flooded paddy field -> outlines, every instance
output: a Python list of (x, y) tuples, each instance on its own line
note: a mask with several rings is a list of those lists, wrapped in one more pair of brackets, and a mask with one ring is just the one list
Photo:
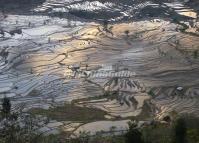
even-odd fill
[[(80, 18), (72, 19), (39, 15), (21, 15), (7, 13), (6, 17), (1, 16), (0, 27), (0, 98), (9, 97), (12, 103), (12, 110), (20, 112), (37, 114), (46, 117), (50, 117), (50, 123), (41, 128), (41, 132), (54, 133), (60, 129), (77, 134), (79, 130), (86, 130), (96, 132), (93, 128), (103, 125), (99, 130), (107, 130), (112, 126), (118, 126), (118, 129), (125, 129), (130, 118), (137, 118), (141, 120), (161, 119), (174, 112), (177, 114), (184, 113), (192, 113), (198, 116), (199, 111), (198, 107), (199, 95), (199, 37), (197, 17), (197, 12), (193, 9), (186, 6), (181, 3), (168, 3), (158, 4), (169, 9), (181, 18), (178, 23), (166, 17), (141, 18), (137, 20), (122, 21), (135, 10), (142, 10), (148, 6), (158, 5), (152, 2), (145, 2), (133, 7), (129, 7), (122, 13), (118, 10), (120, 15), (111, 17), (110, 23), (106, 24), (102, 24), (101, 20), (97, 21), (86, 17), (82, 21)], [(64, 4), (56, 5), (55, 1), (48, 1), (32, 10), (36, 12), (43, 12), (50, 7), (52, 11), (70, 11), (73, 15), (77, 10), (85, 10), (87, 13), (86, 6), (90, 11), (95, 10), (95, 11), (103, 9), (110, 9), (114, 4), (110, 2), (105, 3), (95, 2), (90, 3), (86, 2), (80, 9), (80, 4), (69, 5), (61, 8)], [(73, 108), (76, 113), (89, 115), (90, 114), (91, 118), (83, 118), (74, 115)], [(63, 114), (63, 118), (57, 118)]]

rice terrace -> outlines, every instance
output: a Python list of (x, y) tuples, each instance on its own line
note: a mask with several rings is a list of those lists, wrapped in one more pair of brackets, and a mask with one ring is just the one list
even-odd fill
[(0, 143), (102, 143), (199, 143), (199, 13), (199, 0), (193, 0), (0, 0), (0, 98), (1, 102), (0, 129)]

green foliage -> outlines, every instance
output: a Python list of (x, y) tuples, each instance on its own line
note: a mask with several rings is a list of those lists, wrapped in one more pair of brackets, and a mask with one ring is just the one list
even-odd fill
[(9, 98), (5, 97), (4, 97), (2, 101), (2, 112), (1, 112), (3, 117), (7, 117), (10, 113), (11, 108), (11, 104)]
[(124, 32), (128, 38), (129, 35), (129, 30), (125, 30)]
[(78, 136), (74, 138), (70, 138), (66, 140), (65, 139), (65, 143), (125, 143), (124, 138), (124, 136), (122, 135), (113, 135), (115, 134), (111, 132), (107, 135), (108, 134), (102, 131), (97, 132), (95, 135), (91, 135), (90, 132), (88, 132), (82, 131), (84, 132), (80, 132)]
[(27, 142), (28, 143), (33, 141), (35, 136), (34, 135), (36, 134), (32, 134), (29, 129), (31, 128), (22, 128), (17, 120), (18, 115), (16, 113), (12, 113), (10, 112), (11, 106), (10, 100), (8, 98), (4, 97), (4, 99), (2, 101), (2, 109), (1, 113), (2, 115), (1, 124), (0, 135), (0, 139), (2, 143), (23, 143)]
[(137, 129), (137, 125), (135, 123), (131, 122), (129, 122), (129, 129), (127, 133), (125, 135), (125, 143), (143, 143), (142, 137), (142, 133)]
[(187, 130), (188, 142), (191, 143), (199, 143), (199, 129), (189, 129)]
[[(9, 99), (4, 98), (2, 104), (3, 108), (1, 112), (7, 113), (7, 116), (2, 118), (1, 121), (3, 124), (2, 128), (0, 128), (0, 143), (199, 143), (199, 119), (193, 116), (188, 115), (184, 115), (176, 119), (173, 124), (164, 124), (157, 122), (155, 122), (141, 128), (138, 128), (136, 122), (129, 122), (129, 130), (123, 135), (116, 135), (113, 133), (115, 130), (115, 126), (110, 128), (111, 132), (109, 134), (102, 132), (97, 133), (96, 135), (92, 135), (88, 132), (81, 132), (77, 138), (73, 139), (66, 139), (64, 135), (58, 134), (60, 135), (54, 135), (44, 136), (36, 132), (35, 128), (37, 124), (33, 120), (35, 116), (29, 116), (25, 120), (25, 122), (21, 122), (18, 121), (18, 115), (10, 112), (11, 105)], [(21, 123), (24, 125), (21, 127)]]
[(177, 143), (186, 143), (186, 137), (187, 133), (186, 135), (187, 129), (187, 128), (185, 120), (182, 118), (178, 118), (174, 124), (174, 141), (172, 142)]
[(108, 22), (109, 21), (105, 20), (103, 22), (103, 27), (106, 32), (108, 29)]
[(199, 143), (199, 120), (197, 117), (189, 115), (182, 115), (179, 117), (174, 119), (176, 120), (172, 122), (174, 123), (172, 124), (165, 124), (159, 123), (153, 124), (146, 126), (141, 129), (142, 135), (145, 143), (177, 143), (179, 142), (184, 143), (182, 142), (189, 143)]
[(187, 129), (187, 133), (186, 131), (187, 135), (187, 139), (188, 143), (199, 143), (199, 118), (192, 115), (187, 114), (182, 116), (186, 123)]
[(150, 96), (155, 97), (155, 94), (152, 90), (152, 88), (148, 93)]
[(117, 98), (118, 94), (119, 94), (118, 91), (104, 91), (103, 97), (111, 99), (113, 99)]
[(198, 58), (198, 50), (196, 50), (193, 52), (193, 56), (195, 59)]
[(158, 123), (154, 123), (153, 125), (147, 126), (142, 129), (143, 138), (145, 143), (171, 143), (172, 130), (169, 126), (160, 124)]

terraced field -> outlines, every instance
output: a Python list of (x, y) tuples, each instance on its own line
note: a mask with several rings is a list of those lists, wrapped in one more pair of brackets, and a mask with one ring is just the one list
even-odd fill
[[(199, 40), (197, 28), (199, 23), (191, 24), (192, 21), (196, 21), (197, 13), (192, 9), (180, 3), (156, 3), (152, 1), (126, 6), (126, 11), (121, 12), (124, 7), (115, 4), (111, 2), (82, 2), (85, 7), (78, 1), (66, 1), (48, 1), (32, 10), (38, 12), (69, 12), (74, 16), (78, 16), (77, 10), (88, 11), (98, 11), (99, 15), (104, 9), (108, 10), (115, 6), (115, 13), (119, 12), (119, 15), (110, 18), (111, 22), (118, 22), (126, 17), (131, 19), (130, 15), (136, 10), (144, 10), (144, 7), (160, 5), (180, 16), (180, 22), (173, 22), (168, 17), (154, 18), (147, 18), (128, 22), (110, 23), (107, 27), (96, 22), (104, 19), (99, 18), (94, 22), (89, 22), (94, 19), (84, 20), (89, 17), (85, 17), (81, 22), (79, 17), (74, 20), (56, 17), (33, 15), (17, 15), (9, 14), (0, 21), (0, 59), (0, 98), (6, 96), (10, 98), (12, 102), (12, 110), (25, 112), (31, 109), (39, 109), (41, 108), (46, 110), (67, 104), (75, 104), (73, 106), (95, 108), (105, 111), (106, 115), (103, 117), (107, 120), (121, 120), (122, 125), (126, 126), (127, 120), (122, 119), (134, 117), (144, 113), (143, 108), (144, 104), (150, 106), (149, 111), (152, 117), (159, 119), (172, 112), (183, 113), (192, 113), (198, 116), (199, 110), (198, 106), (199, 87), (198, 89), (199, 80), (198, 76), (199, 70), (199, 59), (198, 55), (199, 45)], [(69, 128), (65, 120), (54, 125), (66, 131), (75, 131), (79, 126), (85, 124), (80, 122), (68, 122), (76, 127)], [(44, 127), (44, 132), (54, 128), (50, 126)], [(95, 123), (100, 125), (101, 121)]]

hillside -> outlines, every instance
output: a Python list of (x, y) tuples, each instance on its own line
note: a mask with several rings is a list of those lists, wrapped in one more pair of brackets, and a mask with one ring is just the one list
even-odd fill
[(184, 1), (160, 0), (58, 0), (20, 1), (8, 0), (0, 0), (0, 98), (8, 97), (11, 101), (12, 105), (11, 112), (18, 112), (22, 114), (33, 114), (41, 120), (41, 127), (39, 131), (44, 134), (56, 134), (63, 131), (71, 136), (78, 135), (78, 131), (90, 131), (93, 135), (101, 130), (108, 131), (112, 126), (116, 126), (118, 130), (122, 130), (126, 129), (128, 120), (137, 120), (142, 123), (155, 120), (161, 121), (168, 116), (172, 119), (177, 115), (188, 113), (198, 117), (199, 85), (199, 80), (198, 76), (199, 70), (199, 35), (198, 4), (197, 0)]

